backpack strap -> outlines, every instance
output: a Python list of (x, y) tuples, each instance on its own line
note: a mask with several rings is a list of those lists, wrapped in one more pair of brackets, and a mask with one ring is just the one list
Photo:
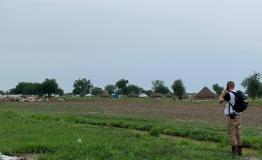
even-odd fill
[[(231, 97), (230, 93), (229, 96), (230, 94), (229, 107), (228, 105), (229, 109), (229, 115), (231, 119), (235, 119), (235, 116), (234, 109), (233, 112), (231, 115), (230, 110), (231, 106), (232, 108), (233, 109), (233, 105), (230, 103)], [(236, 97), (236, 93), (232, 91), (228, 92), (234, 94), (235, 98)]]

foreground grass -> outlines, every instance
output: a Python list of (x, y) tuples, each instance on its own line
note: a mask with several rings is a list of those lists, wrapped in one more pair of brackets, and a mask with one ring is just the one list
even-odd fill
[[(129, 159), (217, 159), (230, 159), (227, 133), (225, 123), (216, 120), (224, 120), (220, 118), (215, 120), (213, 116), (221, 112), (211, 101), (207, 102), (203, 101), (196, 102), (181, 102), (150, 100), (132, 99), (108, 100), (100, 99), (89, 102), (70, 102), (60, 103), (55, 102), (45, 103), (8, 103), (0, 105), (0, 151), (6, 154), (11, 155), (38, 154), (39, 159)], [(244, 146), (254, 150), (245, 150), (245, 155), (248, 156), (262, 157), (262, 130), (261, 121), (253, 118), (243, 125), (244, 137)], [(248, 110), (244, 115), (259, 117), (261, 112), (259, 106)], [(185, 114), (185, 116), (180, 116), (180, 114)], [(207, 107), (202, 107), (206, 105), (210, 105)]]
[[(42, 117), (34, 116), (31, 118), (27, 116), (18, 115), (9, 111), (8, 113), (1, 113), (1, 120), (2, 124), (0, 128), (0, 136), (1, 150), (4, 154), (13, 155), (36, 153), (40, 153), (40, 159), (55, 159), (59, 160), (63, 159), (67, 160), (68, 159), (120, 159), (171, 159), (226, 159), (228, 156), (224, 149), (210, 148), (204, 145), (196, 145), (189, 141), (178, 141), (152, 137), (150, 136), (124, 130), (111, 128), (107, 128), (78, 124), (74, 124), (59, 120), (54, 121), (48, 118), (47, 114), (44, 121)], [(76, 141), (81, 138), (81, 143)]]
[[(0, 111), (0, 118), (1, 122), (0, 129), (0, 149), (2, 153), (10, 155), (39, 154), (39, 159), (69, 160), (95, 159), (117, 159), (121, 160), (128, 159), (146, 159), (150, 160), (183, 159), (212, 159), (216, 160), (223, 159), (231, 159), (227, 151), (228, 149), (224, 142), (226, 137), (220, 130), (215, 127), (209, 127), (205, 124), (191, 124), (184, 122), (178, 122), (172, 125), (163, 123), (158, 121), (151, 121), (144, 119), (136, 119), (115, 117), (111, 117), (103, 115), (76, 115), (54, 114), (41, 114), (6, 112)], [(189, 137), (194, 139), (207, 140), (199, 137), (216, 137), (218, 134), (222, 141), (218, 141), (217, 146), (211, 146), (208, 142), (196, 143), (190, 139), (170, 138), (166, 138), (158, 137), (159, 133)], [(152, 134), (145, 134), (131, 130), (130, 129), (134, 129), (148, 131)], [(255, 155), (252, 152), (252, 156), (261, 157), (261, 153), (259, 150)], [(257, 145), (255, 148), (261, 149), (259, 143), (256, 138)], [(128, 129), (119, 129), (120, 128), (130, 128)]]

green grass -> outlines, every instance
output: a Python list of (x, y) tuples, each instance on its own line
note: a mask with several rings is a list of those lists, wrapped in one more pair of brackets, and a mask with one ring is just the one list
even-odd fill
[[(0, 140), (1, 146), (1, 151), (5, 154), (14, 155), (12, 154), (36, 153), (40, 154), (40, 159), (112, 159), (191, 159), (217, 159), (224, 159), (228, 157), (224, 149), (210, 149), (203, 145), (196, 145), (189, 141), (172, 141), (161, 138), (157, 138), (127, 130), (92, 126), (83, 124), (69, 123), (60, 118), (56, 119), (51, 115), (22, 115), (11, 112), (5, 113), (1, 112), (1, 123), (0, 132), (1, 136)], [(81, 143), (77, 142), (77, 139), (81, 139)]]
[[(176, 136), (187, 137), (195, 140), (204, 141), (210, 141), (219, 143), (225, 146), (228, 144), (228, 138), (227, 131), (225, 126), (216, 124), (200, 122), (196, 123), (197, 122), (175, 121), (177, 122), (171, 121), (173, 122), (155, 120), (151, 119), (137, 118), (133, 118), (115, 117), (103, 115), (79, 115), (75, 116), (69, 115), (65, 116), (47, 115), (32, 115), (32, 118), (46, 120), (44, 119), (51, 120), (66, 121), (70, 123), (85, 124), (93, 125), (98, 126), (103, 126), (120, 128), (133, 129), (141, 131), (148, 131), (151, 135), (158, 136), (161, 134)], [(243, 131), (245, 136), (243, 138), (243, 146), (256, 149), (262, 149), (262, 136), (261, 138), (262, 129), (253, 127), (245, 127)]]
[[(101, 115), (97, 116), (91, 115), (76, 116), (68, 115), (46, 114), (18, 113), (12, 112), (0, 112), (1, 121), (0, 130), (0, 149), (2, 153), (10, 155), (29, 154), (35, 153), (40, 154), (40, 159), (116, 159), (190, 159), (226, 159), (231, 158), (227, 152), (227, 145), (218, 144), (219, 147), (211, 147), (205, 142), (196, 144), (191, 139), (182, 139), (158, 138), (160, 132), (169, 133), (172, 129), (168, 131), (162, 130), (163, 124), (155, 122), (153, 123), (143, 119), (136, 119), (108, 117)], [(187, 136), (198, 139), (197, 134), (211, 134), (212, 132), (208, 132), (209, 126), (202, 131), (193, 129), (189, 133), (188, 125), (180, 135)], [(129, 129), (135, 129), (149, 131), (149, 133), (145, 134), (138, 132)], [(182, 127), (186, 123), (179, 123), (173, 125)], [(128, 129), (120, 129), (113, 127), (130, 128)], [(76, 141), (81, 138), (82, 144)], [(178, 130), (180, 128), (173, 128), (173, 131)], [(200, 128), (205, 126), (198, 125)], [(215, 132), (215, 127), (212, 131)], [(255, 156), (261, 156), (259, 154)]]
[[(130, 117), (123, 115), (117, 115), (97, 113), (93, 114), (85, 113), (79, 114), (79, 108), (83, 107), (82, 105), (74, 108), (67, 107), (63, 108), (63, 104), (54, 104), (14, 103), (8, 104), (0, 105), (0, 152), (9, 155), (37, 154), (41, 160), (83, 160), (88, 159), (92, 160), (109, 159), (119, 160), (132, 159), (147, 160), (196, 159), (220, 160), (227, 159), (231, 159), (229, 152), (227, 131), (224, 123), (203, 122), (177, 119), (172, 120), (157, 118), (153, 118), (148, 116), (138, 117)], [(245, 151), (245, 156), (252, 156), (262, 158), (262, 126), (246, 126), (243, 128), (244, 136), (244, 146), (255, 150)], [(133, 103), (137, 103), (138, 99), (132, 99)], [(173, 103), (168, 101), (158, 103)], [(40, 110), (39, 105), (43, 105)]]

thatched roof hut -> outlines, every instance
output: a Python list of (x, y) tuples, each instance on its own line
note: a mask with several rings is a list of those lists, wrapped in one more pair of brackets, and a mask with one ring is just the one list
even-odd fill
[(134, 98), (138, 98), (139, 96), (139, 95), (133, 92), (129, 94), (128, 93), (128, 97)]
[(216, 94), (211, 91), (208, 87), (204, 87), (201, 91), (194, 96), (195, 99), (213, 99), (217, 97)]
[(164, 97), (171, 98), (175, 96), (171, 93), (166, 93), (168, 94), (164, 94)]
[(150, 96), (150, 97), (155, 98), (162, 98), (164, 96), (160, 93), (157, 93), (153, 92)]
[(109, 93), (105, 90), (106, 91), (103, 91), (100, 95), (100, 97), (107, 98), (111, 97)]

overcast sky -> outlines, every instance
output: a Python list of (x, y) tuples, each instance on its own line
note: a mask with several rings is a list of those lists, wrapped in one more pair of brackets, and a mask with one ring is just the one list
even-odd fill
[(131, 84), (136, 84), (150, 90), (152, 80), (160, 79), (165, 81), (166, 85), (170, 86), (173, 81), (179, 78), (183, 79), (188, 92), (197, 92), (204, 86), (212, 87), (213, 83), (218, 83), (223, 86), (228, 80), (235, 80), (239, 88), (242, 80), (254, 71), (262, 72), (262, 0), (155, 0), (0, 0), (0, 58), (1, 62), (0, 77), (0, 90), (7, 90), (14, 87), (20, 81), (33, 82), (41, 82), (46, 78), (55, 78), (66, 92), (71, 91), (74, 80), (85, 77), (91, 80), (95, 86), (103, 87), (107, 84), (114, 83), (121, 78), (127, 78)]

